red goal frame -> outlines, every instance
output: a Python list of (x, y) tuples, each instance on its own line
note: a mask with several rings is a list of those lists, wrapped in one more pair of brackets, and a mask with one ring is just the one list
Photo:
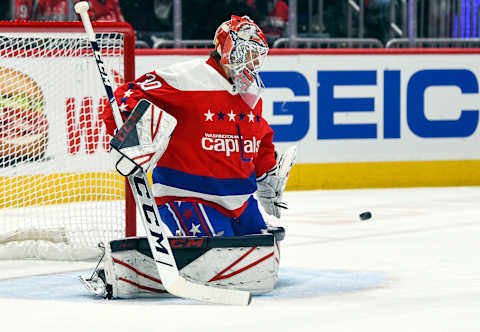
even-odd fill
[[(135, 79), (135, 32), (130, 24), (123, 22), (92, 22), (95, 33), (106, 33), (110, 32), (123, 34), (124, 46), (124, 78), (127, 83)], [(21, 21), (0, 21), (0, 31), (3, 32), (68, 32), (80, 33), (85, 32), (84, 28), (81, 22), (53, 22)], [(136, 236), (136, 207), (133, 195), (127, 179), (125, 179), (125, 236)]]

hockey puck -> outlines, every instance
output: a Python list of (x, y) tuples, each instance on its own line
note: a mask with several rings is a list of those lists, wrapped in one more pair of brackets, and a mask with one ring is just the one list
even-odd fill
[(366, 211), (366, 212), (361, 213), (359, 216), (361, 220), (367, 220), (371, 218), (372, 216), (371, 212), (370, 211)]

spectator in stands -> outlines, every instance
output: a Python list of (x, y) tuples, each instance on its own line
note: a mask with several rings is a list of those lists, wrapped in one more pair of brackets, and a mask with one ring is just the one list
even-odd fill
[[(255, 21), (261, 22), (267, 14), (265, 0), (183, 0), (181, 9), (182, 15), (182, 39), (187, 40), (192, 40), (199, 39), (210, 40), (217, 27), (217, 22), (229, 20), (232, 14), (243, 16), (246, 15)], [(131, 24), (136, 31), (137, 41), (146, 46), (153, 47), (161, 42), (162, 39), (173, 39), (173, 0), (119, 0), (120, 6), (127, 22)]]
[[(364, 38), (375, 38), (384, 43), (388, 40), (390, 13), (390, 0), (364, 0), (365, 2), (364, 22), (365, 26), (364, 33)], [(329, 0), (325, 0), (324, 5), (324, 18), (326, 30), (330, 38), (343, 38), (347, 37), (346, 15), (347, 11), (347, 1)], [(353, 26), (358, 34), (357, 23)], [(359, 22), (355, 18), (353, 22)], [(356, 33), (354, 37), (359, 36)]]
[[(124, 0), (120, 0), (120, 5), (126, 21), (132, 25), (136, 33), (136, 46), (139, 47), (149, 48), (154, 46), (156, 41), (163, 39), (173, 39), (173, 0), (144, 0), (140, 1)], [(186, 2), (191, 2), (189, 1), (182, 1), (182, 4)]]
[(10, 20), (12, 17), (11, 12), (10, 1), (0, 1), (0, 20)]
[(269, 11), (269, 7), (268, 3), (272, 0), (246, 0), (246, 3), (250, 9), (251, 10), (255, 13), (255, 16), (258, 21), (264, 21)]
[(95, 21), (101, 21), (120, 22), (124, 20), (119, 4), (119, 0), (89, 0), (91, 11), (91, 19)]
[(14, 19), (20, 20), (45, 21), (65, 21), (69, 20), (68, 9), (68, 4), (66, 0), (15, 0), (14, 3), (15, 8), (14, 15)]
[(346, 17), (347, 3), (346, 1), (330, 0), (324, 0), (324, 19), (325, 31), (330, 38), (345, 38), (347, 33), (346, 30)]
[(289, 14), (288, 5), (284, 0), (268, 0), (267, 3), (267, 15), (260, 25), (266, 36), (269, 43), (270, 44), (276, 39), (280, 37), (285, 33), (288, 23)]
[[(15, 8), (14, 19), (38, 21), (74, 21), (79, 20), (73, 10), (74, 1), (70, 0), (15, 0), (14, 4)], [(92, 20), (97, 21), (124, 21), (119, 5), (118, 0), (90, 0), (90, 15)]]
[(162, 24), (167, 25), (171, 25), (173, 10), (173, 4), (172, 0), (155, 0), (154, 3), (154, 11), (155, 15)]
[(365, 37), (370, 38), (375, 38), (379, 40), (384, 44), (388, 41), (389, 36), (390, 14), (390, 0), (365, 0)]
[[(253, 20), (259, 22), (256, 11), (249, 6), (246, 0), (225, 0), (221, 1), (215, 0), (190, 0), (188, 6), (184, 5), (182, 9), (183, 22), (189, 22), (189, 24), (183, 24), (183, 39), (211, 39), (211, 36), (214, 35), (217, 28), (218, 22), (223, 22), (229, 20), (233, 14), (240, 16), (247, 15)], [(186, 11), (183, 13), (184, 7)]]

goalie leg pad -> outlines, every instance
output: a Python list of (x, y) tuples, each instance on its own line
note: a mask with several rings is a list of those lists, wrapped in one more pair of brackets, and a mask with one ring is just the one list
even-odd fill
[[(280, 259), (279, 242), (283, 239), (284, 233), (283, 228), (278, 228), (275, 233), (226, 238), (222, 237), (209, 238), (201, 237), (173, 237), (169, 239), (182, 277), (196, 283), (231, 289), (247, 290), (255, 294), (265, 293), (273, 289), (278, 279), (278, 272)], [(106, 252), (104, 266), (107, 283), (107, 287), (111, 287), (114, 298), (155, 297), (169, 295), (162, 285), (146, 238), (137, 237), (111, 241)]]
[(107, 277), (107, 283), (111, 285), (113, 298), (127, 298), (157, 296), (164, 294), (168, 294), (162, 284), (155, 263), (152, 258), (144, 255), (140, 252), (136, 250), (126, 250), (112, 253), (110, 250), (110, 256), (106, 256), (105, 269), (105, 273)]

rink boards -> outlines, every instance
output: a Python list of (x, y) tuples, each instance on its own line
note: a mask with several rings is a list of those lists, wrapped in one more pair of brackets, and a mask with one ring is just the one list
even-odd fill
[[(425, 186), (480, 185), (480, 159), (478, 126), (479, 84), (479, 49), (440, 50), (272, 50), (261, 75), (266, 87), (263, 98), (264, 115), (275, 131), (275, 143), (281, 151), (294, 144), (298, 146), (298, 163), (292, 170), (287, 189), (321, 189)], [(108, 139), (94, 111), (102, 107), (102, 88), (94, 66), (72, 66), (55, 59), (56, 69), (82, 82), (91, 89), (87, 93), (66, 89), (50, 92), (51, 86), (41, 84), (48, 99), (46, 113), (49, 119), (49, 142), (45, 160), (0, 169), (0, 187), (12, 193), (6, 201), (0, 198), (0, 207), (29, 205), (33, 202), (47, 204), (52, 201), (67, 202), (82, 200), (105, 200), (109, 197), (123, 198), (123, 184), (107, 160)], [(136, 75), (177, 62), (208, 56), (208, 50), (136, 50)], [(23, 186), (30, 195), (20, 194), (17, 180), (12, 180), (12, 176), (19, 176)], [(65, 196), (53, 198), (55, 185), (63, 186), (62, 192)], [(25, 72), (40, 83), (42, 78), (34, 72)], [(90, 180), (90, 174), (99, 174), (104, 180)], [(34, 59), (49, 66), (53, 59)], [(81, 124), (81, 118), (92, 120)], [(39, 190), (48, 194), (43, 196), (38, 195)]]
[[(264, 115), (275, 131), (275, 143), (281, 151), (293, 144), (298, 144), (298, 163), (292, 171), (288, 189), (387, 187), (473, 185), (480, 185), (480, 176), (476, 171), (480, 165), (480, 137), (477, 130), (479, 118), (479, 49), (386, 50), (272, 50), (261, 75), (266, 88), (264, 95)], [(136, 50), (136, 75), (176, 62), (209, 55), (205, 50)]]

